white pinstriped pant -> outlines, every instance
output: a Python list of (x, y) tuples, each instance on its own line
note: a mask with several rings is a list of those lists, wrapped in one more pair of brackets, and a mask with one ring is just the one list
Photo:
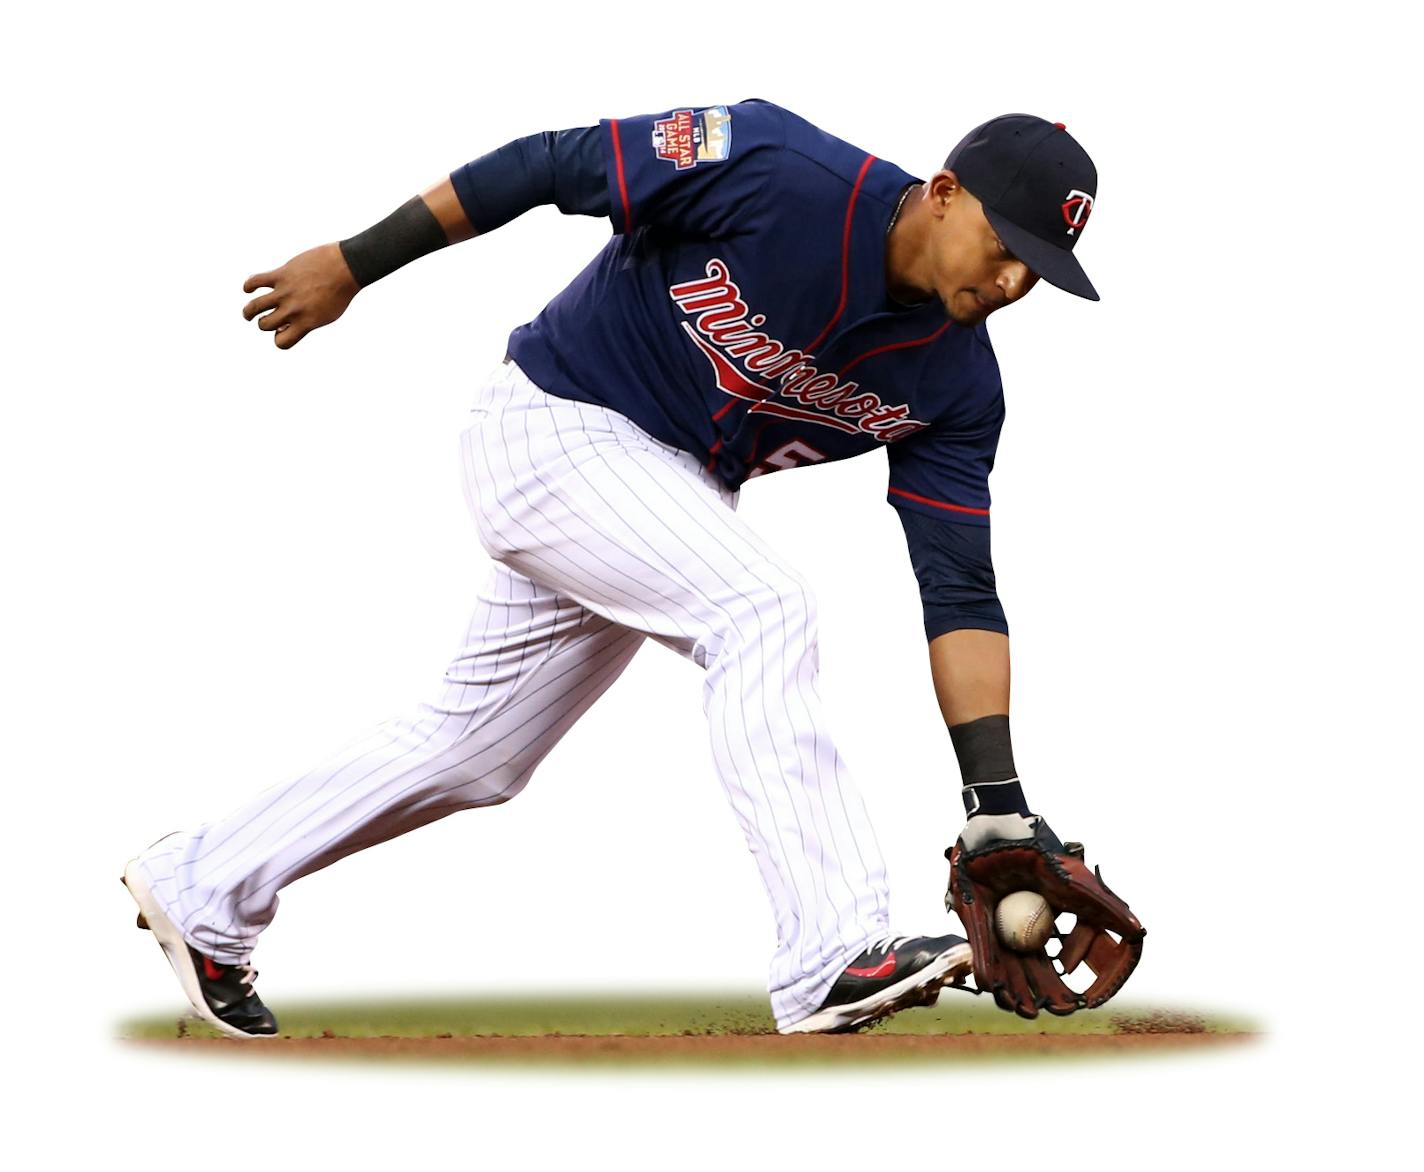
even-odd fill
[(223, 963), (244, 963), (275, 912), (280, 888), (351, 853), (462, 809), (503, 803), (518, 793), (556, 742), (614, 681), (649, 635), (705, 669), (703, 697), (716, 769), (761, 874), (774, 911), (777, 941), (768, 984), (778, 1025), (785, 1026), (816, 1010), (846, 964), (889, 928), (885, 866), (864, 806), (826, 730), (818, 696), (814, 603), (805, 582), (733, 513), (737, 499), (690, 454), (659, 442), (614, 411), (544, 394), (511, 362), (498, 366), (479, 394), (462, 442), (467, 496), (483, 545), (496, 562), (461, 649), (445, 673), (442, 692), (410, 718), (389, 722), (306, 775), (268, 791), (223, 820), (161, 840), (141, 858), (157, 898), (194, 947)]

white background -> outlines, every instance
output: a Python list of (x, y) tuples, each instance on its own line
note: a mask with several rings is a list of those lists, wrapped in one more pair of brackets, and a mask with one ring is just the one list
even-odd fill
[[(84, 1155), (118, 1169), (179, 1161), (268, 1168), (521, 1162), (699, 1166), (1054, 1158), (1067, 1168), (1384, 1156), (1401, 1137), (1407, 1061), (1417, 1054), (1417, 913), (1398, 865), (1417, 847), (1418, 589), (1417, 373), (1401, 354), (1415, 290), (1419, 109), (1406, 103), (1402, 34), (1372, 5), (1316, 6), (891, 5), (852, 9), (644, 4), (490, 11), (407, 2), (394, 6), (50, 6), (6, 35), (3, 492), (5, 529), (6, 1067), (25, 1083), (6, 1149)], [(1079, 254), (1104, 299), (1093, 305), (1044, 286), (991, 323), (1010, 405), (994, 478), (994, 557), (1013, 632), (1015, 753), (1033, 804), (1088, 851), (1151, 929), (1135, 1000), (1244, 1012), (1266, 1022), (1267, 1042), (1202, 1058), (1107, 1065), (756, 1076), (516, 1075), (212, 1062), (135, 1055), (110, 1040), (120, 1017), (180, 1008), (178, 990), (116, 880), (125, 858), (169, 830), (216, 817), (427, 695), (454, 647), (485, 564), (460, 494), (456, 436), (478, 381), (501, 358), (508, 330), (533, 316), (609, 237), (607, 223), (539, 209), (493, 235), (432, 256), (361, 294), (344, 319), (285, 353), (240, 317), (242, 279), (315, 244), (353, 234), (465, 161), (527, 132), (756, 95), (926, 177), (970, 125), (1014, 109), (1064, 121), (1098, 162), (1101, 196)], [(510, 990), (512, 973), (550, 990), (761, 986), (772, 939), (765, 898), (710, 768), (695, 667), (651, 645), (510, 806), (451, 818), (294, 885), (256, 955), (266, 999)], [(915, 589), (878, 456), (752, 483), (741, 509), (819, 587), (824, 688), (833, 731), (863, 787), (891, 866), (897, 930), (944, 931), (942, 852), (962, 821), (953, 756), (932, 696)]]

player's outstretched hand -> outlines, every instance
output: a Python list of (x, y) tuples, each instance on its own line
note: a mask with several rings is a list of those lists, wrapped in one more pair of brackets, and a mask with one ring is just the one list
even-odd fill
[(253, 299), (244, 306), (243, 317), (249, 321), (256, 317), (259, 329), (273, 332), (275, 345), (280, 349), (291, 348), (308, 333), (339, 319), (359, 289), (337, 243), (330, 243), (299, 254), (274, 271), (255, 274), (244, 281), (243, 292), (252, 293), (264, 288), (272, 291)]

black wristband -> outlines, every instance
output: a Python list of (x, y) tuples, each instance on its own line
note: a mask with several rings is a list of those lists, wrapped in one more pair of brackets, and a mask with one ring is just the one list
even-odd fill
[(423, 198), (417, 195), (380, 222), (338, 244), (358, 286), (365, 287), (406, 264), (448, 244), (445, 232)]
[(967, 814), (1030, 814), (1016, 774), (1007, 715), (991, 715), (950, 727), (949, 731), (959, 763), (963, 785), (962, 796)]

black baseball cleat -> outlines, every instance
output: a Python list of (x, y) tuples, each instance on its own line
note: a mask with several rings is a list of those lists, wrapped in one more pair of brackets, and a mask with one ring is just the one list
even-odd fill
[(258, 996), (253, 986), (257, 973), (249, 966), (221, 965), (190, 946), (157, 903), (142, 876), (132, 862), (125, 869), (122, 881), (139, 906), (138, 926), (152, 931), (170, 963), (189, 1001), (200, 1016), (226, 1035), (241, 1038), (275, 1035), (279, 1029), (275, 1017)]
[(906, 1007), (935, 1004), (942, 986), (960, 980), (973, 971), (971, 946), (961, 937), (948, 935), (939, 937), (894, 937), (875, 942), (855, 959), (835, 982), (820, 1009), (806, 1018), (780, 1030), (782, 1034), (843, 1032), (858, 1029)]

